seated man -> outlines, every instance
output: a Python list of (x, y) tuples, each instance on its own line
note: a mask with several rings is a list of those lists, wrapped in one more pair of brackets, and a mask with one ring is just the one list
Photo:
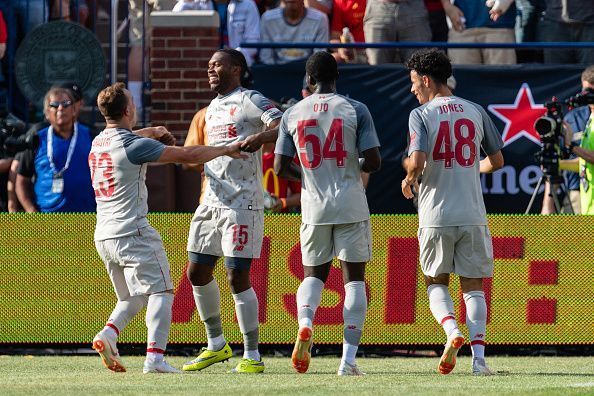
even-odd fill
[[(329, 39), (329, 25), (327, 16), (318, 10), (305, 7), (304, 0), (283, 0), (284, 7), (276, 8), (265, 12), (261, 18), (261, 42), (314, 42), (327, 43)], [(306, 60), (312, 53), (321, 49), (310, 49), (282, 48), (276, 49), (262, 48), (260, 52), (260, 60), (266, 64), (282, 64), (299, 60)]]
[(39, 145), (35, 150), (30, 149), (17, 154), (18, 167), (16, 181), (16, 193), (21, 204), (26, 212), (94, 212), (96, 207), (94, 194), (91, 184), (91, 176), (87, 159), (94, 136), (88, 128), (78, 122), (76, 117), (77, 111), (72, 91), (64, 88), (54, 87), (47, 92), (44, 99), (44, 113), (50, 125), (36, 132), (39, 138)]

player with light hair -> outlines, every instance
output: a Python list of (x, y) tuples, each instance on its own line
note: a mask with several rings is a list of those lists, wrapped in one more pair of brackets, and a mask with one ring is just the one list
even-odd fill
[(106, 88), (99, 93), (97, 101), (98, 107), (106, 122), (106, 127), (94, 140), (88, 158), (97, 205), (97, 221), (94, 238), (97, 250), (111, 278), (118, 301), (105, 326), (94, 338), (92, 346), (100, 355), (105, 366), (114, 372), (125, 372), (116, 344), (120, 333), (133, 318), (146, 306), (146, 324), (148, 329), (147, 352), (143, 373), (179, 373), (180, 371), (170, 366), (164, 359), (171, 322), (173, 295), (173, 284), (170, 277), (170, 268), (161, 238), (156, 230), (150, 226), (147, 220), (147, 190), (145, 182), (147, 162), (203, 163), (223, 155), (241, 158), (239, 143), (216, 147), (193, 146), (189, 147), (172, 147), (176, 139), (163, 127), (153, 127), (131, 132), (136, 123), (136, 111), (132, 96), (122, 83), (117, 83)]
[[(360, 171), (371, 173), (378, 170), (381, 166), (380, 145), (371, 115), (364, 104), (336, 93), (337, 66), (335, 58), (327, 52), (317, 52), (310, 56), (306, 64), (307, 80), (313, 93), (287, 110), (283, 116), (276, 145), (274, 167), (277, 174), (290, 180), (302, 180), (301, 206), (302, 210), (302, 221), (300, 233), (304, 278), (297, 291), (298, 334), (292, 357), (293, 367), (300, 373), (306, 372), (310, 364), (314, 317), (321, 300), (322, 292), (329, 274), (333, 258), (338, 257), (342, 269), (345, 292), (344, 308), (343, 353), (337, 375), (363, 375), (355, 360), (362, 333), (367, 307), (365, 280), (365, 265), (371, 258), (372, 247), (369, 211)], [(301, 165), (296, 165), (292, 160), (298, 152)]]
[(220, 290), (213, 273), (217, 259), (223, 255), (228, 279), (235, 304), (237, 319), (244, 341), (243, 358), (232, 371), (239, 373), (261, 373), (265, 368), (258, 349), (259, 333), (258, 300), (250, 281), (250, 270), (252, 259), (260, 257), (264, 228), (261, 145), (276, 141), (278, 124), (282, 113), (270, 101), (258, 92), (243, 88), (241, 82), (249, 79), (249, 70), (244, 56), (241, 52), (231, 49), (223, 49), (215, 52), (209, 61), (207, 74), (211, 89), (218, 94), (208, 107), (205, 119), (206, 140), (210, 146), (221, 147), (241, 141), (241, 149), (249, 153), (247, 159), (240, 160), (221, 158), (208, 162), (204, 167), (206, 186), (201, 203), (198, 207), (191, 222), (187, 246), (189, 263), (187, 274), (192, 286), (195, 301), (199, 315), (205, 326), (208, 344), (196, 358), (183, 366), (183, 371), (195, 371), (204, 369), (217, 362), (228, 360), (233, 354), (223, 334), (221, 317)]
[[(466, 308), (466, 322), (469, 332), (473, 357), (472, 372), (476, 375), (493, 375), (484, 358), (487, 311), (482, 279), (493, 276), (493, 256), (491, 236), (488, 228), (480, 181), (480, 172), (492, 172), (502, 167), (504, 162), (501, 150), (503, 143), (499, 132), (483, 108), (475, 103), (453, 96), (446, 82), (453, 72), (450, 61), (442, 51), (417, 51), (407, 63), (412, 84), (411, 91), (422, 105), (411, 112), (409, 119), (410, 142), (406, 176), (401, 185), (403, 196), (413, 199), (413, 188), (418, 192), (420, 262), (425, 278), (431, 311), (446, 333), (447, 342), (438, 367), (439, 373), (448, 374), (454, 369), (457, 353), (465, 341), (456, 321), (453, 304), (448, 288), (451, 273), (458, 274)], [(480, 159), (480, 148), (486, 152), (486, 158)], [(422, 174), (422, 182), (419, 189), (418, 179)]]

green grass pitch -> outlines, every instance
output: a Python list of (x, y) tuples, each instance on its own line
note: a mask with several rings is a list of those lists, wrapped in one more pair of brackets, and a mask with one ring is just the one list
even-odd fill
[[(475, 377), (470, 374), (470, 357), (459, 357), (456, 369), (447, 377), (436, 373), (438, 358), (360, 358), (357, 363), (368, 375), (364, 377), (337, 377), (336, 372), (339, 362), (338, 358), (314, 357), (307, 374), (298, 374), (293, 371), (289, 358), (265, 357), (266, 373), (257, 375), (233, 374), (227, 372), (240, 360), (235, 356), (230, 362), (216, 364), (201, 372), (178, 375), (168, 374), (142, 375), (143, 356), (124, 356), (123, 361), (128, 369), (127, 373), (113, 373), (104, 368), (97, 356), (0, 356), (0, 394), (36, 396), (41, 395), (164, 395), (176, 394), (187, 395), (293, 395), (297, 394), (320, 395), (483, 395), (594, 395), (594, 357), (493, 357), (488, 359), (490, 365), (499, 375), (491, 377)], [(168, 361), (179, 368), (189, 358), (169, 356)]]

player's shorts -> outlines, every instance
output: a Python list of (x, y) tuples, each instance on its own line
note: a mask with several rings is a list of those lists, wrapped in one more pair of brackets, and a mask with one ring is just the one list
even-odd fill
[(155, 229), (149, 226), (140, 229), (138, 235), (104, 240), (95, 242), (97, 250), (106, 267), (119, 301), (132, 296), (152, 294), (174, 289), (170, 274), (170, 268), (160, 235)]
[(355, 263), (366, 262), (371, 260), (372, 243), (370, 221), (366, 220), (361, 222), (354, 223), (327, 225), (312, 225), (302, 223), (300, 229), (301, 250), (302, 254), (302, 261), (305, 266), (315, 266), (324, 264), (330, 262), (335, 257), (343, 261)]
[[(145, 33), (145, 42), (148, 46), (150, 27), (149, 23), (150, 19), (149, 15), (152, 10), (171, 10), (177, 1), (173, 0), (146, 0), (147, 5), (144, 4), (145, 0), (129, 0), (129, 46), (142, 46), (142, 41), (143, 33)], [(145, 10), (147, 15), (143, 15)], [(148, 23), (145, 25), (144, 20)]]
[(469, 278), (482, 278), (493, 277), (493, 253), (491, 236), (487, 226), (452, 226), (450, 227), (425, 227), (419, 229), (418, 234), (420, 253), (420, 261), (422, 270), (425, 275), (433, 277), (445, 273), (452, 273)]
[(263, 241), (264, 219), (263, 210), (249, 210), (212, 207), (205, 205), (199, 205), (191, 221), (187, 249), (190, 252), (220, 257), (259, 258)]

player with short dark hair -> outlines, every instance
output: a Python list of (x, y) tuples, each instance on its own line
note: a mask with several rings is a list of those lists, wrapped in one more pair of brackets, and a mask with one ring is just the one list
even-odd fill
[(132, 319), (146, 306), (146, 322), (148, 330), (147, 352), (143, 373), (180, 373), (163, 359), (171, 322), (171, 310), (174, 296), (168, 261), (159, 233), (150, 226), (147, 220), (147, 190), (145, 182), (147, 162), (203, 163), (219, 156), (226, 155), (241, 158), (239, 143), (217, 147), (170, 147), (160, 142), (173, 145), (176, 141), (164, 127), (153, 127), (131, 132), (136, 123), (135, 105), (130, 93), (121, 82), (103, 89), (98, 95), (97, 104), (106, 121), (106, 127), (93, 141), (88, 159), (97, 207), (97, 221), (94, 238), (97, 251), (104, 262), (113, 284), (118, 301), (105, 327), (94, 338), (93, 347), (100, 355), (106, 368), (116, 372), (127, 371), (121, 361), (116, 345), (118, 336)]
[[(300, 233), (304, 278), (297, 292), (297, 302), (299, 330), (292, 356), (293, 367), (299, 372), (306, 372), (310, 363), (314, 317), (321, 300), (321, 295), (330, 270), (333, 258), (338, 257), (343, 273), (345, 292), (344, 310), (343, 355), (337, 375), (364, 375), (354, 362), (361, 337), (367, 308), (367, 300), (365, 284), (365, 263), (371, 259), (372, 243), (368, 207), (360, 171), (373, 172), (380, 168), (379, 142), (370, 112), (364, 104), (336, 93), (337, 65), (334, 57), (326, 52), (317, 52), (310, 56), (306, 64), (307, 79), (313, 93), (286, 111), (282, 118), (275, 150), (275, 171), (279, 176), (295, 180), (302, 180), (302, 222)], [(293, 159), (298, 152), (301, 165), (294, 164)]]
[[(503, 144), (500, 134), (487, 114), (481, 106), (453, 95), (446, 83), (452, 69), (448, 58), (441, 50), (417, 51), (407, 63), (412, 84), (411, 91), (417, 98), (421, 106), (412, 111), (409, 118), (409, 129), (410, 141), (407, 166), (407, 174), (401, 185), (404, 196), (409, 199), (413, 198), (412, 187), (419, 191), (419, 232), (420, 260), (426, 283), (431, 312), (444, 329), (448, 338), (438, 369), (443, 374), (448, 374), (454, 368), (458, 351), (465, 341), (456, 321), (452, 299), (448, 291), (450, 273), (458, 274), (467, 312), (466, 324), (469, 330), (473, 357), (472, 370), (474, 375), (493, 375), (484, 360), (487, 309), (483, 288), (483, 279), (493, 275), (493, 257), (491, 237), (488, 228), (480, 181), (480, 172), (492, 172), (504, 166), (501, 151)], [(486, 152), (486, 158), (480, 159), (480, 148)], [(419, 189), (418, 179), (422, 174), (422, 182)]]
[(198, 207), (191, 222), (187, 248), (189, 257), (188, 274), (200, 318), (205, 324), (208, 343), (197, 358), (182, 366), (185, 371), (201, 370), (217, 362), (228, 360), (233, 353), (223, 334), (220, 310), (220, 290), (213, 273), (218, 258), (224, 256), (227, 275), (235, 304), (238, 323), (244, 339), (244, 357), (232, 372), (259, 373), (265, 370), (258, 348), (259, 335), (258, 300), (250, 281), (250, 266), (253, 258), (259, 258), (263, 239), (264, 205), (262, 182), (262, 161), (260, 149), (262, 144), (276, 141), (278, 123), (282, 114), (269, 100), (256, 91), (244, 89), (241, 82), (250, 76), (243, 53), (232, 49), (223, 49), (215, 52), (209, 61), (208, 78), (211, 89), (219, 95), (211, 101), (205, 116), (206, 140), (210, 146), (223, 147), (239, 141), (243, 150), (248, 152), (248, 158), (240, 160), (216, 159), (204, 165), (204, 174), (207, 180), (201, 203)]

